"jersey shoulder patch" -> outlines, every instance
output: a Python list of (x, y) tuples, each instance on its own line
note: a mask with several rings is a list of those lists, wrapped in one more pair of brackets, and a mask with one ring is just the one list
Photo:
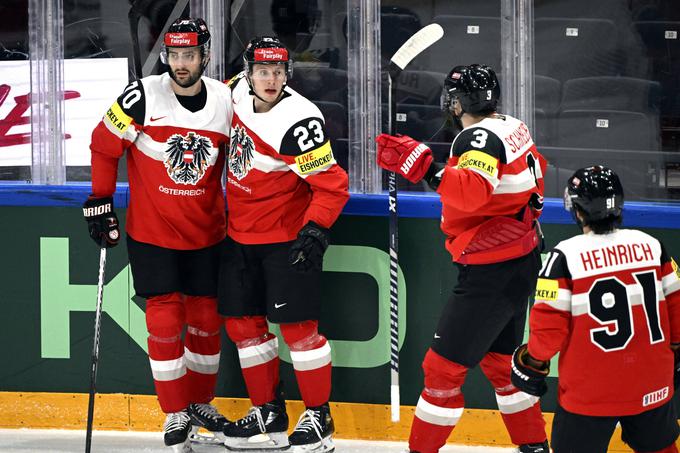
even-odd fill
[(145, 102), (144, 89), (142, 84), (139, 80), (135, 80), (128, 85), (123, 92), (106, 112), (105, 119), (122, 134), (125, 132), (133, 120), (140, 125), (144, 125), (145, 109)]
[(283, 155), (294, 156), (298, 156), (319, 148), (326, 144), (329, 140), (325, 128), (323, 118), (311, 116), (300, 120), (295, 123), (287, 130), (282, 139), (279, 153)]
[(230, 78), (229, 80), (225, 82), (229, 88), (233, 90), (238, 84), (239, 83), (245, 79), (245, 72), (239, 72), (239, 73)]
[(488, 178), (498, 178), (500, 156), (504, 155), (502, 145), (496, 134), (484, 128), (472, 128), (462, 131), (455, 139), (452, 149), (452, 156), (458, 156), (456, 167), (458, 169), (469, 169), (483, 175)]
[(455, 139), (452, 151), (452, 156), (461, 156), (470, 151), (477, 151), (488, 155), (499, 160), (504, 159), (504, 147), (499, 137), (493, 132), (485, 128), (479, 127), (472, 127), (462, 131)]
[(542, 266), (539, 272), (539, 279), (546, 279), (555, 280), (560, 278), (571, 279), (571, 274), (568, 267), (567, 258), (561, 250), (557, 249), (551, 249), (544, 258)]

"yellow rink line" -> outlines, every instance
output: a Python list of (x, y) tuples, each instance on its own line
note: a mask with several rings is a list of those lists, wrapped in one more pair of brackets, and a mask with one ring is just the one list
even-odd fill
[[(88, 394), (74, 393), (5, 392), (0, 392), (0, 428), (71, 429), (84, 429), (86, 425)], [(416, 407), (410, 406), (401, 406), (401, 422), (394, 424), (390, 422), (390, 405), (332, 402), (331, 407), (336, 429), (336, 437), (351, 439), (403, 441), (408, 439), (410, 424)], [(165, 418), (158, 405), (155, 396), (123, 394), (98, 394), (96, 398), (94, 428), (102, 430), (160, 431)], [(448, 441), (460, 444), (508, 447), (512, 446), (498, 411), (481, 409), (467, 409)], [(217, 398), (213, 402), (224, 415), (233, 420), (245, 415), (250, 405), (249, 400), (238, 398)], [(288, 401), (287, 406), (292, 428), (304, 408), (301, 401)], [(620, 439), (620, 432), (617, 428), (608, 452), (632, 452)], [(553, 413), (546, 413), (547, 430), (550, 430)]]

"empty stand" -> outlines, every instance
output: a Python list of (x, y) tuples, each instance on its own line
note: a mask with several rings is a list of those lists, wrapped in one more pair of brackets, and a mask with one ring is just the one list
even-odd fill
[(583, 148), (595, 148), (605, 150), (637, 150), (654, 151), (659, 150), (659, 132), (653, 118), (646, 114), (638, 112), (607, 110), (564, 110), (558, 116), (558, 131), (556, 146)]
[(577, 77), (611, 75), (617, 75), (625, 66), (625, 59), (618, 47), (616, 27), (612, 21), (601, 19), (569, 18), (538, 18), (534, 20), (535, 28), (535, 72), (562, 81)]
[(607, 110), (624, 110), (658, 115), (661, 92), (661, 85), (657, 82), (641, 79), (625, 77), (587, 77), (568, 80), (564, 83), (561, 106), (562, 110), (584, 109)]
[(667, 116), (680, 117), (680, 99), (677, 95), (678, 81), (678, 74), (680, 70), (680, 22), (648, 21), (639, 21), (634, 24), (637, 33), (640, 37), (647, 49), (648, 54), (651, 60), (651, 77), (660, 82), (663, 88), (663, 96), (661, 100), (661, 112)]
[(501, 43), (500, 18), (496, 17), (468, 16), (438, 15), (432, 21), (439, 24), (445, 29), (445, 36), (423, 54), (423, 58), (427, 59), (425, 66), (428, 70), (446, 73), (455, 65), (467, 65), (475, 63), (491, 65), (497, 73), (501, 73)]
[(295, 66), (293, 77), (289, 82), (292, 87), (306, 97), (313, 101), (336, 102), (346, 106), (347, 104), (347, 94), (348, 76), (346, 70), (321, 67), (301, 67)]

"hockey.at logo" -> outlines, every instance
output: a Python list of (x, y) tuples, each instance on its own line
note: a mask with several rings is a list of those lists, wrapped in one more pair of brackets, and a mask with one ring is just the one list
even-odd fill
[(237, 124), (233, 129), (231, 137), (228, 167), (231, 172), (238, 180), (242, 180), (249, 172), (253, 165), (253, 159), (255, 147), (253, 140), (248, 134), (246, 128)]
[(164, 162), (169, 176), (175, 183), (187, 185), (195, 185), (204, 175), (208, 167), (212, 166), (211, 155), (213, 145), (210, 139), (197, 134), (194, 132), (189, 132), (186, 137), (179, 134), (174, 134), (165, 142), (168, 146), (165, 152), (165, 158)]
[(413, 165), (416, 161), (428, 148), (426, 145), (421, 143), (411, 152), (402, 165), (400, 169), (403, 174), (407, 174), (411, 169)]

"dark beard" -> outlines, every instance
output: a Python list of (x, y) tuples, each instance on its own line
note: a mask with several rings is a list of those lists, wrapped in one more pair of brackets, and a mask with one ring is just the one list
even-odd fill
[(192, 86), (197, 83), (200, 79), (201, 75), (201, 71), (195, 75), (191, 73), (189, 79), (185, 82), (183, 83), (178, 80), (173, 70), (171, 69), (168, 71), (171, 77), (175, 82), (178, 85), (183, 88), (188, 88)]

